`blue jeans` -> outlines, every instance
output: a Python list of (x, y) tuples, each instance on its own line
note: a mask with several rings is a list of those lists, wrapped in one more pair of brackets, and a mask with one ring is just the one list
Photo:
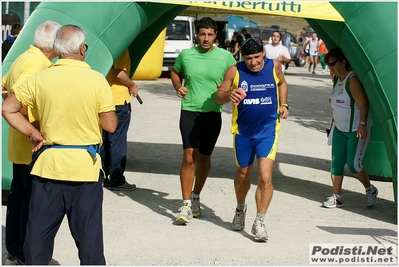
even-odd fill
[(32, 177), (30, 174), (30, 169), (28, 165), (20, 164), (13, 164), (13, 179), (11, 184), (10, 193), (7, 202), (6, 224), (5, 237), (5, 245), (9, 254), (15, 256), (23, 262), (25, 262), (25, 259), (23, 251), (23, 246), (25, 239), (29, 208), (29, 203), (31, 195), (32, 185)]
[(127, 143), (127, 134), (130, 123), (131, 117), (131, 107), (130, 103), (125, 103), (125, 105), (116, 105), (116, 113), (118, 120), (118, 124), (116, 129), (114, 133), (109, 133), (104, 130), (103, 133), (103, 145), (100, 152), (102, 160), (102, 166), (105, 173), (106, 177), (109, 176), (110, 180), (110, 187), (116, 187), (125, 183), (126, 180), (124, 176), (124, 173), (126, 165)]

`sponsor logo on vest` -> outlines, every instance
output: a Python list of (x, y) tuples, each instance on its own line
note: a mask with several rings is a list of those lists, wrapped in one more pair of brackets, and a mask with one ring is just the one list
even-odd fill
[(244, 106), (245, 105), (260, 104), (260, 100), (258, 98), (252, 99), (246, 99), (246, 97), (243, 101)]
[(268, 89), (273, 89), (275, 88), (275, 84), (271, 83), (272, 84), (259, 84), (251, 85), (250, 87), (250, 91), (264, 91)]
[(270, 104), (272, 104), (272, 98), (270, 97), (263, 97), (259, 100), (261, 101), (261, 105)]
[(241, 82), (241, 86), (240, 87), (246, 92), (248, 92), (248, 85), (247, 80), (246, 82), (245, 80)]

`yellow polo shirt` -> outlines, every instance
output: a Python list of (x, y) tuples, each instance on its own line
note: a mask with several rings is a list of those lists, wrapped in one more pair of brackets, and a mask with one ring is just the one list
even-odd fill
[(114, 63), (106, 77), (106, 78), (108, 82), (111, 87), (115, 102), (115, 105), (122, 105), (126, 102), (126, 103), (130, 103), (132, 99), (132, 97), (130, 94), (128, 87), (124, 85), (116, 78), (115, 73), (115, 69), (121, 69), (125, 71), (130, 78), (131, 61), (128, 49), (126, 49), (119, 59)]
[[(79, 145), (102, 144), (102, 131), (99, 121), (99, 113), (115, 110), (114, 101), (110, 87), (104, 77), (99, 73), (91, 69), (89, 65), (82, 61), (67, 59), (59, 59), (52, 67), (36, 74), (19, 86), (13, 89), (18, 100), (24, 105), (38, 110), (41, 132), (45, 140), (45, 145), (57, 144), (62, 145)], [(98, 181), (101, 164), (101, 159), (98, 153), (96, 162), (85, 149), (57, 148), (48, 148), (40, 155), (32, 169), (31, 174), (46, 178), (65, 181), (88, 182)]]
[[(53, 65), (50, 60), (36, 47), (31, 45), (29, 49), (19, 56), (13, 63), (10, 68), (8, 73), (2, 78), (2, 85), (7, 89), (9, 94), (11, 88), (24, 82), (27, 78), (40, 71), (48, 68)], [(28, 164), (31, 162), (33, 145), (27, 136), (22, 134), (11, 127), (9, 127), (8, 138), (8, 160), (16, 164)], [(30, 122), (35, 121), (37, 117), (37, 113), (28, 108), (28, 115)]]

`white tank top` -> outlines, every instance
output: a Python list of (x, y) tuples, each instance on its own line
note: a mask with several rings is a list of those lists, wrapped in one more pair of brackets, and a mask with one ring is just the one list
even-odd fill
[[(336, 127), (340, 130), (344, 132), (352, 132), (357, 131), (358, 126), (360, 121), (360, 107), (355, 101), (351, 94), (349, 86), (349, 81), (352, 76), (356, 74), (352, 71), (350, 71), (343, 81), (337, 80), (332, 91), (329, 101), (331, 106), (333, 109), (333, 117)], [(371, 126), (372, 123), (371, 114), (369, 110), (368, 115), (367, 124)]]
[(317, 49), (318, 42), (319, 41), (315, 40), (310, 39), (309, 46), (309, 54), (312, 56), (317, 56), (318, 54), (318, 47)]

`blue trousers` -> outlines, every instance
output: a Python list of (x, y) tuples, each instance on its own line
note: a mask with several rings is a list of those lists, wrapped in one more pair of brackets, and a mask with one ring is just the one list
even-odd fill
[(127, 141), (127, 133), (129, 128), (131, 117), (131, 107), (130, 103), (126, 103), (123, 105), (116, 105), (116, 114), (118, 118), (118, 124), (116, 129), (114, 133), (109, 133), (104, 130), (103, 133), (103, 145), (100, 154), (102, 159), (103, 169), (106, 176), (109, 176), (110, 180), (110, 187), (116, 187), (125, 183), (126, 179), (124, 176), (124, 172), (126, 167)]
[(32, 183), (32, 177), (30, 174), (30, 170), (28, 165), (20, 164), (13, 164), (13, 177), (10, 190), (10, 194), (7, 201), (6, 223), (5, 236), (5, 245), (9, 254), (15, 256), (23, 262), (25, 262), (25, 258), (23, 252), (23, 246), (25, 239), (29, 208), (29, 203), (31, 195)]
[(103, 190), (100, 178), (97, 182), (77, 182), (61, 181), (38, 177), (33, 177), (32, 190), (26, 236), (24, 247), (25, 261), (27, 265), (48, 265), (52, 258), (54, 247), (54, 240), (65, 215), (67, 215), (69, 228), (78, 250), (78, 254), (81, 265), (105, 265), (104, 249), (103, 244), (102, 213)]

